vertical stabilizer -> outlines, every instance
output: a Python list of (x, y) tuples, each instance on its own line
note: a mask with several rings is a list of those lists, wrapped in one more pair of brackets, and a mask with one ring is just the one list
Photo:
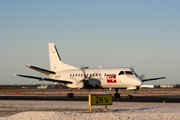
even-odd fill
[(75, 69), (79, 69), (78, 68), (64, 63), (62, 62), (57, 50), (55, 44), (53, 43), (49, 43), (49, 53), (50, 67), (51, 71), (55, 71), (55, 72), (63, 70)]

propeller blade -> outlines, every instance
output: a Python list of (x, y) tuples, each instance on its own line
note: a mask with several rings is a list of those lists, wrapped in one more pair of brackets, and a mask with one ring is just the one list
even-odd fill
[(134, 70), (134, 66), (130, 66), (130, 69)]
[(145, 74), (143, 74), (139, 76), (141, 80), (145, 78)]

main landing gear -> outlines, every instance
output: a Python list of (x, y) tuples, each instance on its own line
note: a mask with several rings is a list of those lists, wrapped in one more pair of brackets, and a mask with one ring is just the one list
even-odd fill
[(72, 93), (68, 93), (67, 96), (69, 98), (73, 98), (74, 96), (74, 94)]
[(129, 93), (128, 98), (131, 99), (133, 98), (133, 95), (131, 95), (131, 90), (129, 90)]
[(133, 98), (133, 95), (128, 95), (128, 98), (131, 99)]
[(120, 98), (120, 94), (118, 92), (118, 88), (115, 88), (116, 93), (114, 94), (114, 98)]
[(68, 99), (69, 98), (73, 98), (74, 96), (75, 95), (71, 92), (71, 88), (69, 88), (70, 93), (67, 94)]

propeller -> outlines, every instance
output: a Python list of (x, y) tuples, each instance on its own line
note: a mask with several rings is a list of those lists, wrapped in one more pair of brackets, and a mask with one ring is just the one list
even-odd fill
[[(141, 74), (140, 76), (138, 75), (141, 80), (145, 78), (145, 74)], [(130, 70), (131, 68), (134, 72), (134, 66), (130, 66)]]
[(82, 70), (84, 77), (81, 81), (84, 83), (84, 86), (88, 85), (88, 80), (90, 79), (87, 75), (85, 71), (85, 69), (86, 69), (90, 68), (88, 67), (81, 66), (80, 69)]
[(145, 74), (143, 74), (138, 77), (142, 80), (143, 79), (145, 79)]
[(82, 70), (82, 71), (84, 75), (84, 79), (82, 80), (88, 80), (89, 77), (87, 75), (85, 71), (85, 69), (88, 69), (90, 67), (85, 67), (83, 66), (79, 68)]
[(90, 87), (92, 84), (92, 86), (98, 84), (96, 85), (100, 86), (99, 80), (94, 78), (94, 80), (93, 77), (94, 77), (95, 73), (93, 73), (94, 75), (89, 75), (88, 77), (85, 70), (89, 68), (90, 67), (84, 67), (84, 66), (80, 68), (82, 71), (84, 75), (84, 78), (80, 81), (84, 82), (84, 86), (86, 87)]
[(130, 66), (129, 68), (133, 70), (134, 70), (134, 66)]

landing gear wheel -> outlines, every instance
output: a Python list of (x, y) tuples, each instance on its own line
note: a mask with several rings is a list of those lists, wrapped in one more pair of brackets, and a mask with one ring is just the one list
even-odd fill
[(74, 94), (72, 93), (68, 93), (67, 96), (69, 98), (73, 98), (74, 96)]
[(120, 94), (118, 92), (118, 88), (115, 88), (116, 93), (114, 94), (114, 98), (120, 98)]
[(133, 95), (128, 95), (128, 98), (131, 99), (133, 98)]
[(120, 98), (120, 94), (119, 93), (115, 93), (114, 96), (116, 98)]

